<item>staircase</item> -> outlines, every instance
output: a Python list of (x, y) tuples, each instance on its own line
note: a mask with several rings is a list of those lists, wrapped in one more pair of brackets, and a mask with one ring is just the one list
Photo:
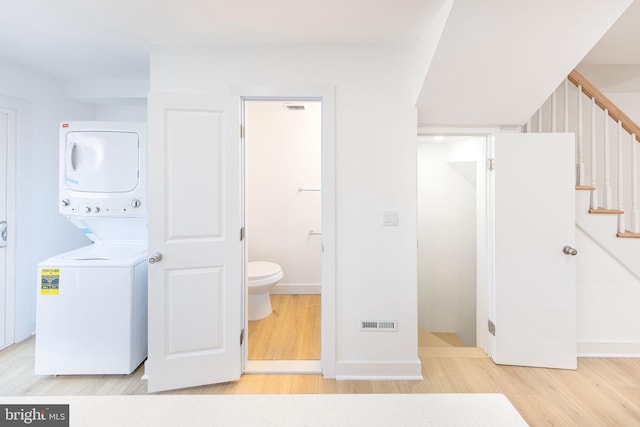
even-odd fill
[(640, 167), (638, 155), (640, 128), (577, 71), (573, 71), (523, 127), (525, 132), (573, 132), (576, 138), (576, 243), (580, 255), (577, 260), (577, 347), (579, 356), (640, 357), (640, 331), (637, 327), (640, 321), (640, 315), (637, 309), (640, 303), (640, 224), (638, 167)]
[(418, 343), (419, 347), (419, 358), (488, 358), (487, 354), (479, 348), (473, 347), (465, 347), (463, 342), (459, 338), (456, 333), (431, 333), (419, 327)]
[[(525, 126), (525, 132), (573, 132), (576, 136), (576, 191), (588, 194), (587, 204), (583, 201), (585, 197), (577, 194), (577, 203), (576, 220), (578, 228), (589, 230), (594, 227), (598, 230), (602, 227), (593, 224), (597, 223), (583, 214), (586, 212), (594, 216), (615, 218), (613, 220), (598, 220), (611, 226), (611, 234), (621, 239), (640, 238), (640, 211), (638, 201), (639, 186), (638, 173), (638, 154), (640, 127), (617, 107), (582, 75), (574, 70), (531, 118)], [(598, 237), (601, 233), (595, 230), (592, 237)]]

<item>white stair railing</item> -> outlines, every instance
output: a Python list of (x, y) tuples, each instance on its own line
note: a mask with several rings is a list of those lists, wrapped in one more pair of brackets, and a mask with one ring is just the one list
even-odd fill
[(604, 181), (603, 208), (608, 210), (612, 209), (612, 192), (610, 175), (611, 177), (610, 151), (609, 128), (608, 120), (609, 116), (608, 110), (606, 107), (603, 111), (604, 147), (604, 165), (603, 169), (604, 173)]
[(630, 231), (637, 234), (640, 233), (640, 211), (638, 205), (638, 175), (637, 166), (638, 162), (637, 149), (638, 144), (635, 132), (631, 136), (631, 161), (632, 165), (631, 167), (632, 173), (631, 182), (632, 192), (631, 190), (632, 198), (632, 205), (630, 227)]
[[(526, 123), (526, 132), (556, 132), (560, 129), (565, 132), (574, 132), (576, 136), (576, 186), (591, 191), (590, 209), (596, 212), (618, 213), (617, 231), (619, 235), (640, 234), (640, 216), (639, 197), (640, 183), (638, 179), (638, 144), (637, 135), (640, 135), (640, 127), (621, 111), (596, 88), (581, 75), (574, 70), (532, 117)], [(611, 144), (610, 137), (611, 118), (617, 126), (617, 143)], [(585, 97), (591, 102), (590, 112), (584, 112), (583, 103)], [(624, 199), (630, 200), (630, 210), (624, 215)], [(590, 126), (590, 132), (584, 133), (585, 126)], [(598, 110), (603, 116), (603, 120), (598, 120)], [(586, 144), (589, 151), (583, 150)], [(562, 126), (557, 125), (562, 121)]]
[[(583, 131), (583, 114), (582, 101), (583, 97), (582, 92), (582, 86), (578, 84), (578, 94), (577, 98), (578, 102), (577, 107), (577, 128), (576, 132), (577, 140), (577, 154), (576, 158), (577, 162), (576, 169), (577, 176), (576, 185), (581, 186), (585, 185), (585, 175)], [(565, 104), (568, 111), (569, 106), (568, 83), (568, 78), (565, 81), (565, 87), (567, 88), (565, 100)], [(568, 113), (565, 117), (565, 132), (569, 132)]]
[(626, 225), (623, 200), (624, 196), (624, 179), (623, 156), (623, 132), (622, 123), (619, 119), (617, 122), (617, 150), (618, 154), (617, 159), (617, 196), (617, 209), (624, 213), (618, 214), (618, 225), (617, 229), (618, 233), (624, 233), (626, 230)]
[(596, 107), (595, 98), (591, 98), (591, 132), (590, 136), (591, 144), (591, 186), (594, 187), (591, 191), (591, 196), (590, 209), (598, 209), (597, 170), (597, 147), (596, 124)]

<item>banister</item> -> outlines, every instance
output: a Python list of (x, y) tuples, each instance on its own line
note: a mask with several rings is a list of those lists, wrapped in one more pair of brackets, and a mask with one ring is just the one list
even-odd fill
[(589, 97), (594, 99), (596, 104), (602, 109), (608, 109), (608, 114), (615, 122), (620, 121), (623, 129), (624, 129), (630, 134), (640, 135), (640, 127), (631, 119), (625, 114), (610, 100), (583, 76), (575, 69), (569, 74), (568, 78), (573, 84), (582, 86), (582, 92)]

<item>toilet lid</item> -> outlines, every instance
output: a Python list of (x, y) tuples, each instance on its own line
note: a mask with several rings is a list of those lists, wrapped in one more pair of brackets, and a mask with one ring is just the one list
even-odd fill
[(247, 271), (247, 275), (250, 280), (256, 279), (260, 279), (278, 274), (282, 271), (281, 267), (277, 264), (272, 262), (258, 261), (248, 262)]

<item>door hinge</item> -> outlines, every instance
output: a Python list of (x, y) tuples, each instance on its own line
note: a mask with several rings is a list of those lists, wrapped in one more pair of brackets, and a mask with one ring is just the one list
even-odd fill
[(240, 241), (243, 241), (245, 237), (245, 227), (242, 227), (240, 231)]
[(244, 327), (241, 331), (240, 336), (240, 343), (241, 347), (244, 341), (244, 330), (245, 332)]
[(489, 159), (487, 159), (487, 169), (491, 171), (494, 170), (495, 170), (495, 159), (491, 158)]
[(489, 320), (488, 321), (488, 329), (489, 333), (491, 333), (494, 337), (495, 335), (495, 325), (493, 321)]
[(239, 126), (239, 128), (240, 138), (244, 138), (244, 127), (241, 123)]

